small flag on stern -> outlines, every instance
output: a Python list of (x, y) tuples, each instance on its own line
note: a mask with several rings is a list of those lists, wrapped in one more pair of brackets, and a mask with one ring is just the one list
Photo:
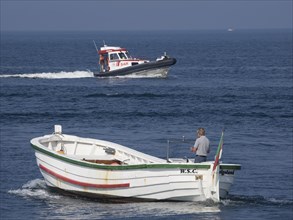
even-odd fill
[(222, 133), (218, 147), (217, 152), (215, 158), (214, 167), (213, 165), (213, 170), (214, 172), (219, 163), (219, 161), (221, 158), (222, 153), (223, 143), (224, 130), (223, 129)]

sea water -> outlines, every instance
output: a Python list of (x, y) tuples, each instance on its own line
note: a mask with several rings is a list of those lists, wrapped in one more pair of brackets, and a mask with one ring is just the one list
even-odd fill
[[(1, 204), (0, 219), (150, 219), (291, 219), (293, 215), (292, 156), (293, 90), (292, 61), (292, 30), (238, 30), (233, 32), (221, 31), (109, 32), (1, 32), (1, 68), (0, 72), (1, 88)], [(211, 142), (211, 152), (208, 159), (213, 160), (222, 129), (225, 129), (224, 143), (222, 161), (226, 163), (238, 163), (242, 165), (242, 170), (236, 172), (236, 177), (228, 198), (224, 199), (219, 203), (207, 201), (198, 203), (186, 202), (109, 202), (62, 194), (48, 189), (37, 167), (33, 150), (30, 145), (30, 139), (52, 133), (55, 124), (62, 124), (64, 133), (87, 137), (109, 140), (158, 157), (166, 158), (167, 140), (181, 140), (183, 135), (189, 142), (171, 144), (170, 157), (195, 157), (189, 150), (194, 141), (196, 128), (204, 127)], [(176, 65), (172, 66), (167, 78), (162, 78), (156, 75), (142, 78), (129, 77), (93, 78), (93, 72), (97, 71), (98, 57), (93, 44), (93, 39), (98, 45), (103, 46), (103, 40), (109, 45), (126, 47), (134, 57), (153, 60), (166, 53), (177, 59)]]

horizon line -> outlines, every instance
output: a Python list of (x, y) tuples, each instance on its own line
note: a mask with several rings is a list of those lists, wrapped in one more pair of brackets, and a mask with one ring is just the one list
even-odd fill
[(115, 32), (119, 31), (124, 32), (133, 32), (137, 31), (141, 32), (154, 31), (200, 31), (227, 31), (231, 28), (232, 28), (234, 33), (235, 31), (252, 30), (293, 30), (293, 28), (291, 27), (281, 27), (261, 28), (239, 28), (229, 27), (227, 28), (212, 28), (184, 29), (123, 29), (125, 30), (119, 29), (104, 29), (98, 30), (90, 29), (86, 30), (70, 29), (67, 30), (53, 29), (48, 30), (44, 29), (34, 29), (22, 30), (12, 29), (0, 30), (0, 32), (102, 32)]

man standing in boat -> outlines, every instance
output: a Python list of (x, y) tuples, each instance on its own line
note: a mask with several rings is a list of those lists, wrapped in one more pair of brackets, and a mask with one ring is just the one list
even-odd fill
[(198, 163), (205, 162), (207, 159), (207, 155), (210, 151), (210, 145), (209, 140), (205, 135), (205, 129), (203, 128), (199, 128), (197, 131), (197, 138), (193, 147), (191, 147), (191, 151), (196, 153), (195, 161), (193, 162)]

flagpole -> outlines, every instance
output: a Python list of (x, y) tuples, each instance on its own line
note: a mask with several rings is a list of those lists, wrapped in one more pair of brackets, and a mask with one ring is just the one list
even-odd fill
[(219, 160), (221, 159), (223, 143), (224, 131), (224, 129), (223, 128), (220, 140), (218, 145), (217, 152), (215, 156), (215, 159), (211, 173), (211, 181), (212, 179), (211, 191), (212, 197), (217, 201), (221, 200), (220, 199), (219, 190), (220, 190), (219, 185)]
[(220, 160), (222, 155), (223, 141), (224, 134), (224, 130), (223, 128), (220, 140), (218, 146), (216, 154), (213, 168), (213, 173), (214, 171), (219, 164), (219, 160)]

